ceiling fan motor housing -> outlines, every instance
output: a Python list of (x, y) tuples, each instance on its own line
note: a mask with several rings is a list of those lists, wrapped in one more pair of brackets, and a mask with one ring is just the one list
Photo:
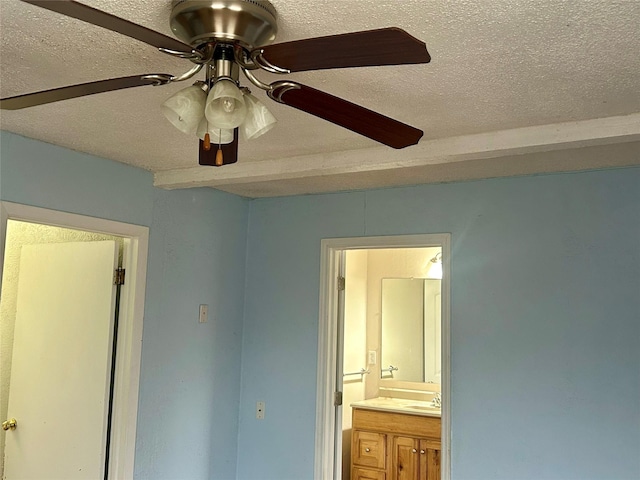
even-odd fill
[(212, 42), (226, 42), (239, 44), (249, 50), (272, 43), (276, 39), (277, 29), (277, 13), (271, 3), (265, 0), (174, 0), (170, 20), (170, 26), (174, 34), (181, 40), (195, 47)]

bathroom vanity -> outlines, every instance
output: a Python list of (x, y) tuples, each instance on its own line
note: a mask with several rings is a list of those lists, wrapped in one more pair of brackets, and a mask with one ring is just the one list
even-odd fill
[(441, 425), (440, 410), (432, 407), (426, 402), (379, 398), (352, 403), (351, 480), (440, 480)]

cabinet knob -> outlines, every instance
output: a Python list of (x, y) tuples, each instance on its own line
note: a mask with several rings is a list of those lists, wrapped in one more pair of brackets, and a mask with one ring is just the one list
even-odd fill
[(370, 452), (370, 448), (365, 448), (365, 452), (368, 452), (366, 453)]
[(421, 449), (420, 452), (420, 454), (425, 454), (425, 450)]
[(414, 448), (413, 450), (412, 448), (412, 452), (415, 453), (418, 451)]

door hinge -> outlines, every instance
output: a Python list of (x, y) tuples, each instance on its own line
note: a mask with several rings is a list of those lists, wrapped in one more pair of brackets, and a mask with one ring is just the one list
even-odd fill
[(345, 290), (346, 282), (345, 277), (343, 277), (339, 276), (337, 279), (337, 287), (338, 291), (343, 291)]
[(120, 267), (118, 267), (114, 272), (114, 285), (124, 285), (125, 281), (125, 274), (126, 272), (124, 268)]
[(334, 392), (334, 406), (341, 406), (343, 402), (343, 392), (339, 391), (335, 391), (337, 392)]

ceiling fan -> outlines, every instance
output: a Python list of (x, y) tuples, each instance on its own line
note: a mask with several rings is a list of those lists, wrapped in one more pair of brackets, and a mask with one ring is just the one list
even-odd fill
[(265, 0), (173, 0), (170, 27), (178, 40), (129, 21), (72, 0), (21, 0), (27, 3), (123, 34), (158, 48), (163, 53), (191, 61), (195, 65), (180, 76), (161, 73), (128, 76), (80, 84), (0, 99), (0, 109), (15, 110), (93, 94), (146, 85), (157, 86), (190, 79), (204, 69), (205, 79), (177, 93), (163, 104), (163, 112), (176, 127), (187, 133), (194, 133), (200, 138), (199, 161), (201, 165), (223, 166), (237, 161), (239, 128), (251, 139), (269, 130), (276, 120), (265, 107), (239, 83), (239, 72), (243, 73), (250, 84), (264, 91), (273, 100), (311, 114), (396, 149), (416, 144), (423, 134), (421, 130), (342, 99), (294, 81), (281, 80), (266, 84), (253, 74), (259, 70), (279, 74), (323, 69), (429, 63), (430, 56), (424, 43), (399, 28), (385, 28), (272, 44), (277, 34), (277, 13), (272, 4)]

